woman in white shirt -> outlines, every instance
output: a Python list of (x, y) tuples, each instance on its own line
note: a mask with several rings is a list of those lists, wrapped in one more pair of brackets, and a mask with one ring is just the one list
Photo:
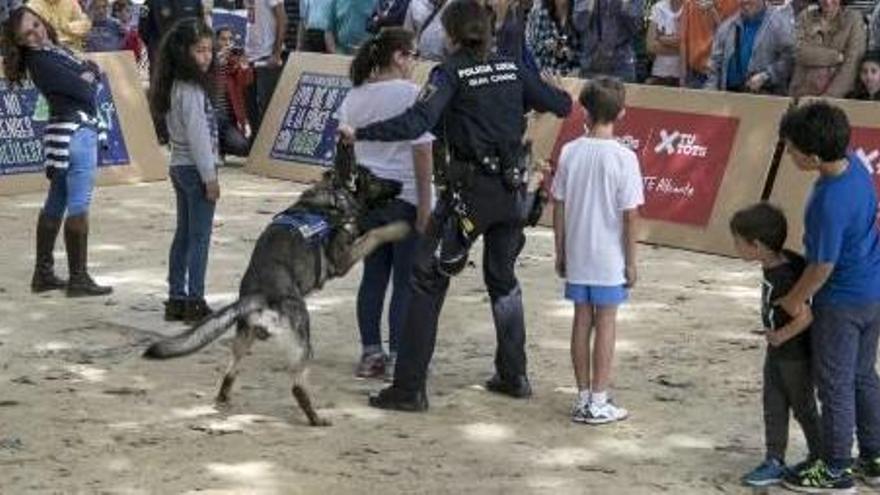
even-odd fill
[[(368, 378), (383, 377), (392, 372), (398, 337), (409, 301), (409, 272), (416, 246), (417, 234), (413, 233), (407, 239), (383, 246), (366, 258), (357, 301), (357, 314), (363, 353), (355, 375)], [(402, 28), (385, 28), (377, 35), (361, 45), (351, 65), (350, 71), (353, 87), (339, 107), (339, 123), (357, 128), (401, 114), (415, 102), (420, 88), (410, 81), (415, 57), (414, 34)], [(414, 141), (394, 142), (379, 142), (359, 141), (355, 144), (355, 153), (358, 163), (367, 167), (379, 177), (400, 181), (403, 187), (399, 197), (383, 208), (370, 213), (366, 227), (371, 228), (399, 220), (412, 222), (417, 232), (423, 232), (429, 220), (433, 200), (432, 179), (432, 135), (426, 134)], [(393, 289), (389, 312), (389, 356), (383, 352), (380, 326), (386, 289), (393, 272)]]
[(652, 68), (651, 76), (647, 82), (650, 84), (672, 86), (678, 86), (681, 70), (679, 23), (682, 6), (682, 0), (659, 0), (651, 9), (650, 21), (646, 38), (647, 50), (655, 56)]

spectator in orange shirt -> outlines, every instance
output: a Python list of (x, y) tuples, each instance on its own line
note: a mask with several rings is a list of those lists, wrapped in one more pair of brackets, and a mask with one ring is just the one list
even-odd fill
[(716, 29), (726, 19), (737, 12), (739, 8), (738, 0), (685, 0), (682, 10), (680, 24), (681, 39), (680, 44), (682, 65), (681, 78), (681, 85), (693, 88), (704, 88), (710, 70), (709, 61)]

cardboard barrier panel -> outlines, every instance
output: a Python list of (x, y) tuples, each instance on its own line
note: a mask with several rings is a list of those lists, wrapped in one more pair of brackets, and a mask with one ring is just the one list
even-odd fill
[[(788, 220), (788, 237), (786, 245), (793, 250), (803, 252), (803, 228), (804, 208), (813, 183), (819, 177), (817, 173), (805, 172), (798, 170), (786, 152), (781, 162), (774, 182), (769, 200), (783, 209)], [(880, 121), (877, 117), (878, 107), (876, 102), (828, 99), (829, 102), (840, 107), (846, 112), (852, 127), (850, 150), (859, 155), (874, 178), (875, 187), (880, 195)], [(801, 105), (811, 99), (801, 99)]]
[[(167, 173), (167, 161), (161, 154), (133, 57), (130, 52), (89, 54), (105, 73), (104, 89), (99, 95), (99, 116), (108, 127), (108, 146), (99, 153), (98, 185), (105, 185), (164, 179)], [(48, 107), (31, 83), (19, 88), (11, 89), (5, 79), (0, 79), (0, 195), (9, 195), (44, 190), (48, 187), (43, 172), (42, 132), (48, 120)]]
[[(291, 55), (280, 79), (247, 162), (246, 171), (272, 177), (304, 182), (316, 181), (325, 168), (332, 165), (335, 154), (335, 136), (338, 125), (335, 113), (351, 87), (348, 75), (352, 57), (296, 52)], [(414, 69), (413, 78), (417, 85), (425, 81), (433, 64), (419, 62)]]
[[(737, 208), (760, 199), (776, 143), (775, 124), (787, 107), (788, 99), (635, 85), (627, 85), (627, 112), (616, 128), (617, 139), (635, 151), (639, 158), (645, 185), (645, 205), (639, 210), (643, 218), (642, 241), (719, 254), (735, 254), (728, 231), (728, 219)], [(563, 144), (584, 134), (584, 110), (577, 104), (575, 110), (562, 124), (549, 156), (553, 167)], [(539, 145), (546, 152), (547, 142)]]
[(324, 168), (332, 164), (335, 148), (330, 144), (335, 135), (338, 124), (335, 113), (350, 88), (348, 73), (350, 57), (299, 52), (294, 52), (288, 60), (263, 120), (246, 165), (246, 171), (266, 176), (304, 182), (310, 182), (318, 179)]

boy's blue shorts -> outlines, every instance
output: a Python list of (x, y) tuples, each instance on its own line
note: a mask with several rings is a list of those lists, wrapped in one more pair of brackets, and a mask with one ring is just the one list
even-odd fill
[(572, 301), (576, 304), (590, 304), (600, 306), (616, 306), (621, 304), (627, 300), (628, 296), (628, 290), (623, 286), (601, 286), (565, 283), (565, 298)]

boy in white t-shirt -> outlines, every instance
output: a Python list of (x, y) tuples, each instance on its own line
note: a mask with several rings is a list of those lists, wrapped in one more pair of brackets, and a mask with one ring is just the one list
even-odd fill
[[(572, 414), (572, 421), (591, 424), (602, 424), (626, 419), (628, 412), (612, 403), (608, 396), (615, 339), (617, 309), (627, 298), (627, 289), (632, 288), (637, 280), (636, 259), (636, 239), (637, 207), (644, 202), (642, 179), (637, 158), (634, 152), (617, 142), (614, 136), (614, 123), (624, 112), (625, 88), (618, 79), (600, 77), (587, 82), (578, 99), (587, 111), (589, 129), (584, 136), (569, 143), (562, 148), (552, 187), (554, 202), (553, 220), (556, 245), (556, 269), (558, 274), (566, 279), (565, 297), (575, 303), (575, 314), (572, 329), (571, 355), (579, 393)], [(595, 327), (595, 333), (591, 353), (590, 336)]]

